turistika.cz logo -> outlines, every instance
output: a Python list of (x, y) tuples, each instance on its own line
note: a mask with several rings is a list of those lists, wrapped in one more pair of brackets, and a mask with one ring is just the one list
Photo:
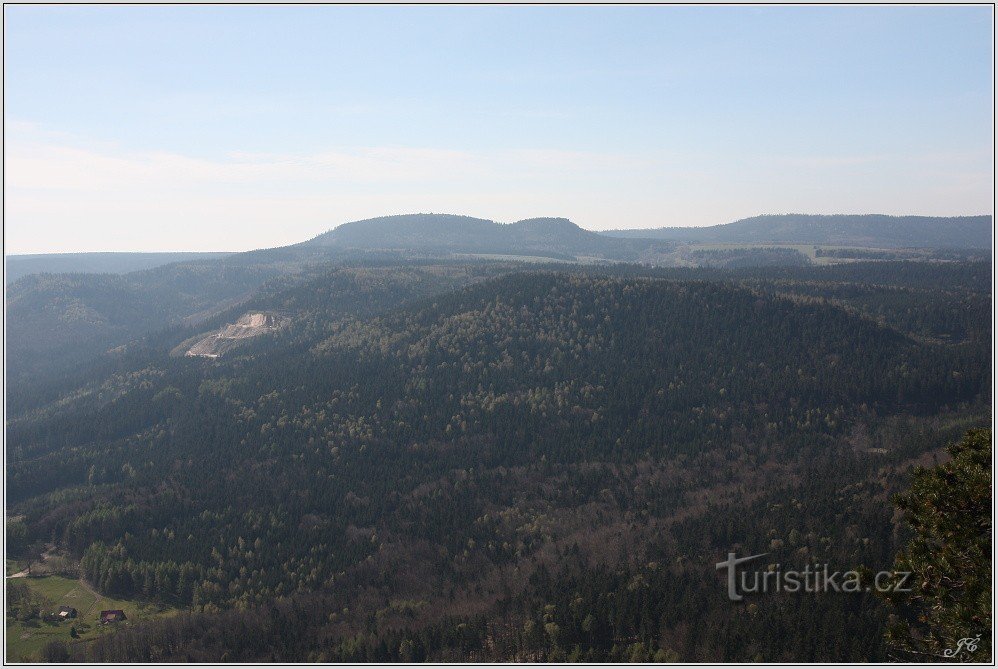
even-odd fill
[(738, 566), (769, 554), (765, 553), (738, 558), (736, 553), (729, 552), (726, 560), (715, 565), (717, 570), (727, 570), (727, 593), (730, 601), (742, 601), (747, 594), (780, 593), (798, 593), (838, 592), (853, 593), (874, 591), (883, 592), (906, 592), (911, 590), (907, 584), (911, 576), (909, 572), (880, 571), (873, 575), (872, 586), (857, 570), (843, 571), (832, 570), (827, 564), (808, 565), (803, 569), (782, 569), (781, 564), (763, 571), (736, 570)]

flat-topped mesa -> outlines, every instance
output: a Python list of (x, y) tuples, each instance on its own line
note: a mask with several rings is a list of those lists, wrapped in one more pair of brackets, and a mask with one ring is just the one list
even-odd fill
[(434, 255), (467, 254), (544, 255), (557, 258), (582, 256), (623, 259), (636, 257), (630, 242), (602, 236), (580, 227), (568, 219), (554, 217), (526, 219), (507, 224), (473, 217), (444, 214), (408, 214), (345, 223), (301, 245), (305, 247), (374, 250)]
[(227, 324), (220, 329), (202, 338), (187, 349), (184, 355), (192, 357), (206, 357), (215, 358), (229, 351), (237, 345), (238, 340), (243, 340), (278, 330), (286, 324), (288, 320), (272, 313), (249, 313), (240, 317), (235, 323)]

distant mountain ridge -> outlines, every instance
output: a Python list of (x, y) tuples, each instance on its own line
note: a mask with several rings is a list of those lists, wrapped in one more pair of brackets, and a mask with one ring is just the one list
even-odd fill
[(368, 219), (343, 224), (304, 243), (306, 247), (332, 247), (340, 249), (399, 250), (433, 253), (454, 253), (546, 255), (552, 257), (589, 255), (617, 259), (631, 259), (636, 257), (634, 250), (643, 244), (605, 236), (582, 228), (565, 218), (531, 218), (507, 224), (474, 217), (446, 214), (407, 214)]
[(304, 242), (290, 246), (235, 254), (222, 252), (90, 253), (6, 255), (6, 280), (8, 285), (27, 275), (41, 273), (101, 273), (124, 274), (179, 262), (227, 261), (237, 264), (267, 262), (298, 264), (305, 256), (322, 259), (334, 255), (365, 253), (415, 253), (429, 256), (458, 254), (523, 255), (572, 260), (582, 256), (609, 260), (658, 262), (679, 244), (726, 244), (735, 245), (796, 244), (878, 248), (991, 249), (993, 224), (990, 215), (949, 217), (868, 215), (822, 215), (800, 214), (762, 215), (714, 226), (590, 231), (561, 216), (530, 218), (507, 224), (475, 217), (449, 214), (404, 214), (347, 222)]
[(869, 215), (822, 215), (800, 214), (762, 215), (714, 226), (698, 227), (668, 227), (653, 229), (626, 229), (596, 232), (584, 229), (566, 218), (552, 217), (526, 219), (508, 224), (475, 217), (446, 214), (407, 214), (361, 220), (343, 224), (300, 245), (307, 248), (334, 248), (340, 250), (381, 250), (441, 253), (514, 254), (560, 256), (588, 256), (619, 260), (635, 260), (650, 249), (662, 250), (665, 245), (700, 243), (757, 245), (762, 244), (804, 244), (882, 248), (987, 249), (992, 248), (992, 217), (987, 215), (951, 217)]
[(703, 227), (666, 227), (654, 229), (626, 229), (601, 232), (608, 237), (654, 239), (685, 243), (760, 244), (769, 243), (838, 245), (889, 248), (992, 249), (992, 217), (987, 215), (950, 217), (867, 215), (830, 215), (784, 214), (755, 216), (726, 224)]
[(232, 254), (225, 252), (86, 252), (82, 253), (30, 254), (7, 255), (5, 259), (6, 267), (6, 280), (9, 285), (26, 275), (40, 273), (105, 273), (120, 274), (153, 268), (176, 262), (196, 260), (210, 260), (224, 257)]
[[(708, 267), (727, 268), (847, 263), (865, 259), (905, 259), (901, 254), (842, 255), (823, 250), (778, 248), (789, 244), (863, 247), (991, 249), (991, 216), (948, 218), (865, 216), (762, 216), (716, 227), (613, 231), (601, 234), (584, 229), (564, 217), (532, 218), (506, 224), (480, 218), (443, 214), (408, 214), (345, 223), (310, 240), (296, 245), (229, 254), (78, 254), (49, 257), (23, 257), (43, 264), (17, 280), (17, 258), (7, 257), (8, 379), (23, 380), (46, 370), (65, 369), (162, 326), (200, 322), (251, 297), (266, 282), (337, 264), (365, 264), (398, 265), (431, 259), (460, 260), (462, 256), (479, 256), (478, 260), (552, 260), (573, 262), (634, 263), (659, 267)], [(168, 263), (138, 271), (127, 271), (130, 263)], [(60, 273), (48, 261), (73, 264)], [(728, 244), (737, 248), (710, 248), (708, 244)], [(975, 250), (971, 255), (980, 260), (984, 253)]]

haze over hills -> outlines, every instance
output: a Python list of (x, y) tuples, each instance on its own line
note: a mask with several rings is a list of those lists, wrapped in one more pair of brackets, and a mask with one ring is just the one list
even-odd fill
[[(228, 257), (233, 264), (277, 260), (294, 264), (305, 257), (319, 258), (361, 252), (413, 253), (429, 256), (463, 254), (536, 256), (563, 260), (594, 259), (649, 262), (653, 264), (677, 264), (669, 254), (683, 244), (767, 245), (821, 245), (876, 248), (941, 249), (990, 249), (992, 245), (992, 216), (950, 217), (863, 215), (762, 215), (716, 226), (588, 231), (566, 218), (552, 217), (531, 218), (507, 224), (475, 217), (446, 214), (405, 214), (344, 223), (305, 242), (285, 247), (240, 253), (208, 252), (28, 254), (6, 256), (6, 278), (9, 285), (27, 275), (41, 273), (102, 273), (123, 274), (179, 262), (204, 262)], [(695, 258), (686, 257), (680, 264), (702, 264)]]
[(111, 273), (118, 274), (154, 268), (175, 262), (191, 260), (208, 260), (223, 257), (230, 254), (223, 252), (95, 252), (89, 253), (25, 254), (6, 256), (6, 281), (11, 284), (26, 275), (40, 273)]
[(627, 238), (649, 238), (681, 242), (740, 244), (780, 243), (785, 244), (814, 244), (893, 248), (988, 249), (992, 248), (992, 217), (987, 215), (950, 217), (867, 215), (827, 215), (786, 214), (756, 216), (721, 225), (702, 227), (667, 227), (652, 229), (634, 229), (614, 230), (601, 233), (607, 236)]
[(538, 255), (557, 258), (589, 255), (617, 259), (636, 259), (636, 251), (644, 244), (608, 238), (582, 228), (565, 218), (531, 218), (508, 224), (473, 217), (444, 214), (410, 214), (375, 218), (343, 224), (304, 243), (310, 247), (329, 247), (342, 249), (399, 250), (432, 253), (436, 252), (486, 254)]
[[(991, 249), (992, 217), (988, 215), (951, 217), (866, 215), (762, 215), (716, 226), (698, 227), (669, 227), (653, 229), (627, 229), (597, 232), (587, 231), (566, 218), (534, 218), (506, 224), (478, 218), (441, 214), (412, 214), (375, 218), (343, 224), (309, 241), (305, 245), (349, 248), (463, 252), (468, 253), (508, 253), (589, 254), (612, 258), (632, 257), (649, 245), (636, 240), (657, 240), (680, 243), (763, 244), (802, 244), (835, 245), (882, 248)], [(607, 239), (631, 239), (633, 243), (623, 244)]]
[[(459, 260), (471, 256), (496, 259), (597, 263), (638, 262), (652, 266), (739, 268), (771, 266), (791, 267), (857, 260), (954, 259), (923, 253), (835, 254), (811, 257), (795, 248), (770, 248), (766, 245), (835, 243), (847, 246), (917, 247), (927, 245), (990, 248), (990, 216), (952, 218), (861, 216), (765, 216), (707, 228), (674, 228), (598, 233), (584, 229), (566, 218), (533, 218), (505, 224), (481, 218), (444, 214), (409, 214), (348, 222), (301, 244), (232, 254), (83, 254), (7, 257), (8, 347), (11, 379), (77, 363), (163, 326), (200, 320), (251, 296), (266, 282), (338, 263), (400, 263), (433, 259)], [(697, 248), (696, 243), (743, 244), (743, 248), (725, 249)], [(49, 273), (17, 277), (31, 266)], [(165, 262), (163, 266), (129, 272), (127, 268)], [(72, 269), (72, 274), (50, 273), (59, 268)]]
[(993, 663), (994, 339), (993, 168), (993, 11), (983, 7), (885, 8), (487, 7), (487, 15), (449, 7), (271, 6), (224, 11), (162, 3), (152, 7), (5, 7), (5, 257), (5, 266), (4, 449), (5, 664), (655, 664)]

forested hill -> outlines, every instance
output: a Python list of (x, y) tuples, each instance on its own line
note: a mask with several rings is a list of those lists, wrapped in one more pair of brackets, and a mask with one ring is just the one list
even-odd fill
[(425, 253), (453, 253), (530, 255), (569, 259), (582, 255), (619, 259), (633, 259), (637, 257), (636, 250), (648, 244), (608, 238), (584, 229), (564, 218), (534, 218), (507, 224), (472, 217), (443, 214), (410, 214), (369, 219), (343, 224), (305, 243), (306, 246), (332, 247), (344, 249), (366, 249), (419, 251)]
[(18, 519), (15, 549), (53, 539), (80, 562), (85, 577), (104, 593), (158, 600), (195, 611), (157, 624), (139, 625), (70, 650), (89, 660), (252, 660), (557, 659), (844, 660), (881, 659), (885, 615), (872, 597), (759, 597), (751, 610), (728, 602), (712, 565), (730, 550), (770, 554), (773, 562), (885, 566), (896, 553), (897, 532), (887, 500), (909, 465), (927, 456), (963, 427), (982, 422), (990, 402), (988, 267), (899, 263), (732, 274), (690, 270), (670, 275), (635, 267), (528, 271), (501, 264), (426, 263), (422, 265), (345, 267), (272, 281), (249, 301), (205, 323), (212, 329), (250, 309), (279, 313), (291, 323), (212, 360), (169, 355), (193, 330), (163, 332), (97, 363), (54, 398), (20, 398), (7, 426), (7, 503)]
[[(230, 254), (222, 257), (206, 254), (146, 270), (117, 273), (139, 258), (85, 254), (76, 258), (59, 258), (35, 267), (56, 268), (50, 262), (71, 263), (74, 273), (24, 275), (6, 287), (8, 310), (8, 378), (17, 381), (64, 373), (94, 356), (161, 328), (201, 320), (254, 295), (267, 280), (306, 273), (331, 264), (385, 263), (467, 258), (611, 265), (625, 261), (665, 267), (705, 266), (727, 268), (847, 263), (860, 259), (899, 261), (907, 259), (950, 262), (978, 257), (982, 252), (962, 252), (825, 249), (767, 248), (773, 238), (796, 242), (833, 239), (852, 244), (886, 243), (904, 245), (930, 243), (941, 246), (966, 246), (990, 239), (988, 232), (978, 234), (981, 222), (990, 222), (988, 217), (949, 219), (866, 217), (763, 217), (714, 228), (596, 234), (564, 218), (534, 218), (506, 224), (470, 217), (439, 214), (412, 214), (345, 223), (309, 241), (285, 247)], [(742, 239), (745, 248), (699, 248), (694, 244), (645, 237), (658, 233), (686, 238), (709, 238), (728, 242)], [(27, 267), (14, 262), (9, 278)], [(166, 258), (158, 256), (141, 260), (156, 263)], [(82, 273), (100, 269), (115, 273)]]
[(614, 230), (603, 233), (608, 236), (623, 238), (644, 238), (683, 242), (738, 244), (764, 244), (771, 243), (836, 245), (885, 248), (992, 249), (992, 216), (934, 217), (924, 216), (850, 215), (820, 215), (788, 214), (783, 215), (762, 215), (725, 224), (705, 227), (670, 227), (651, 229)]

